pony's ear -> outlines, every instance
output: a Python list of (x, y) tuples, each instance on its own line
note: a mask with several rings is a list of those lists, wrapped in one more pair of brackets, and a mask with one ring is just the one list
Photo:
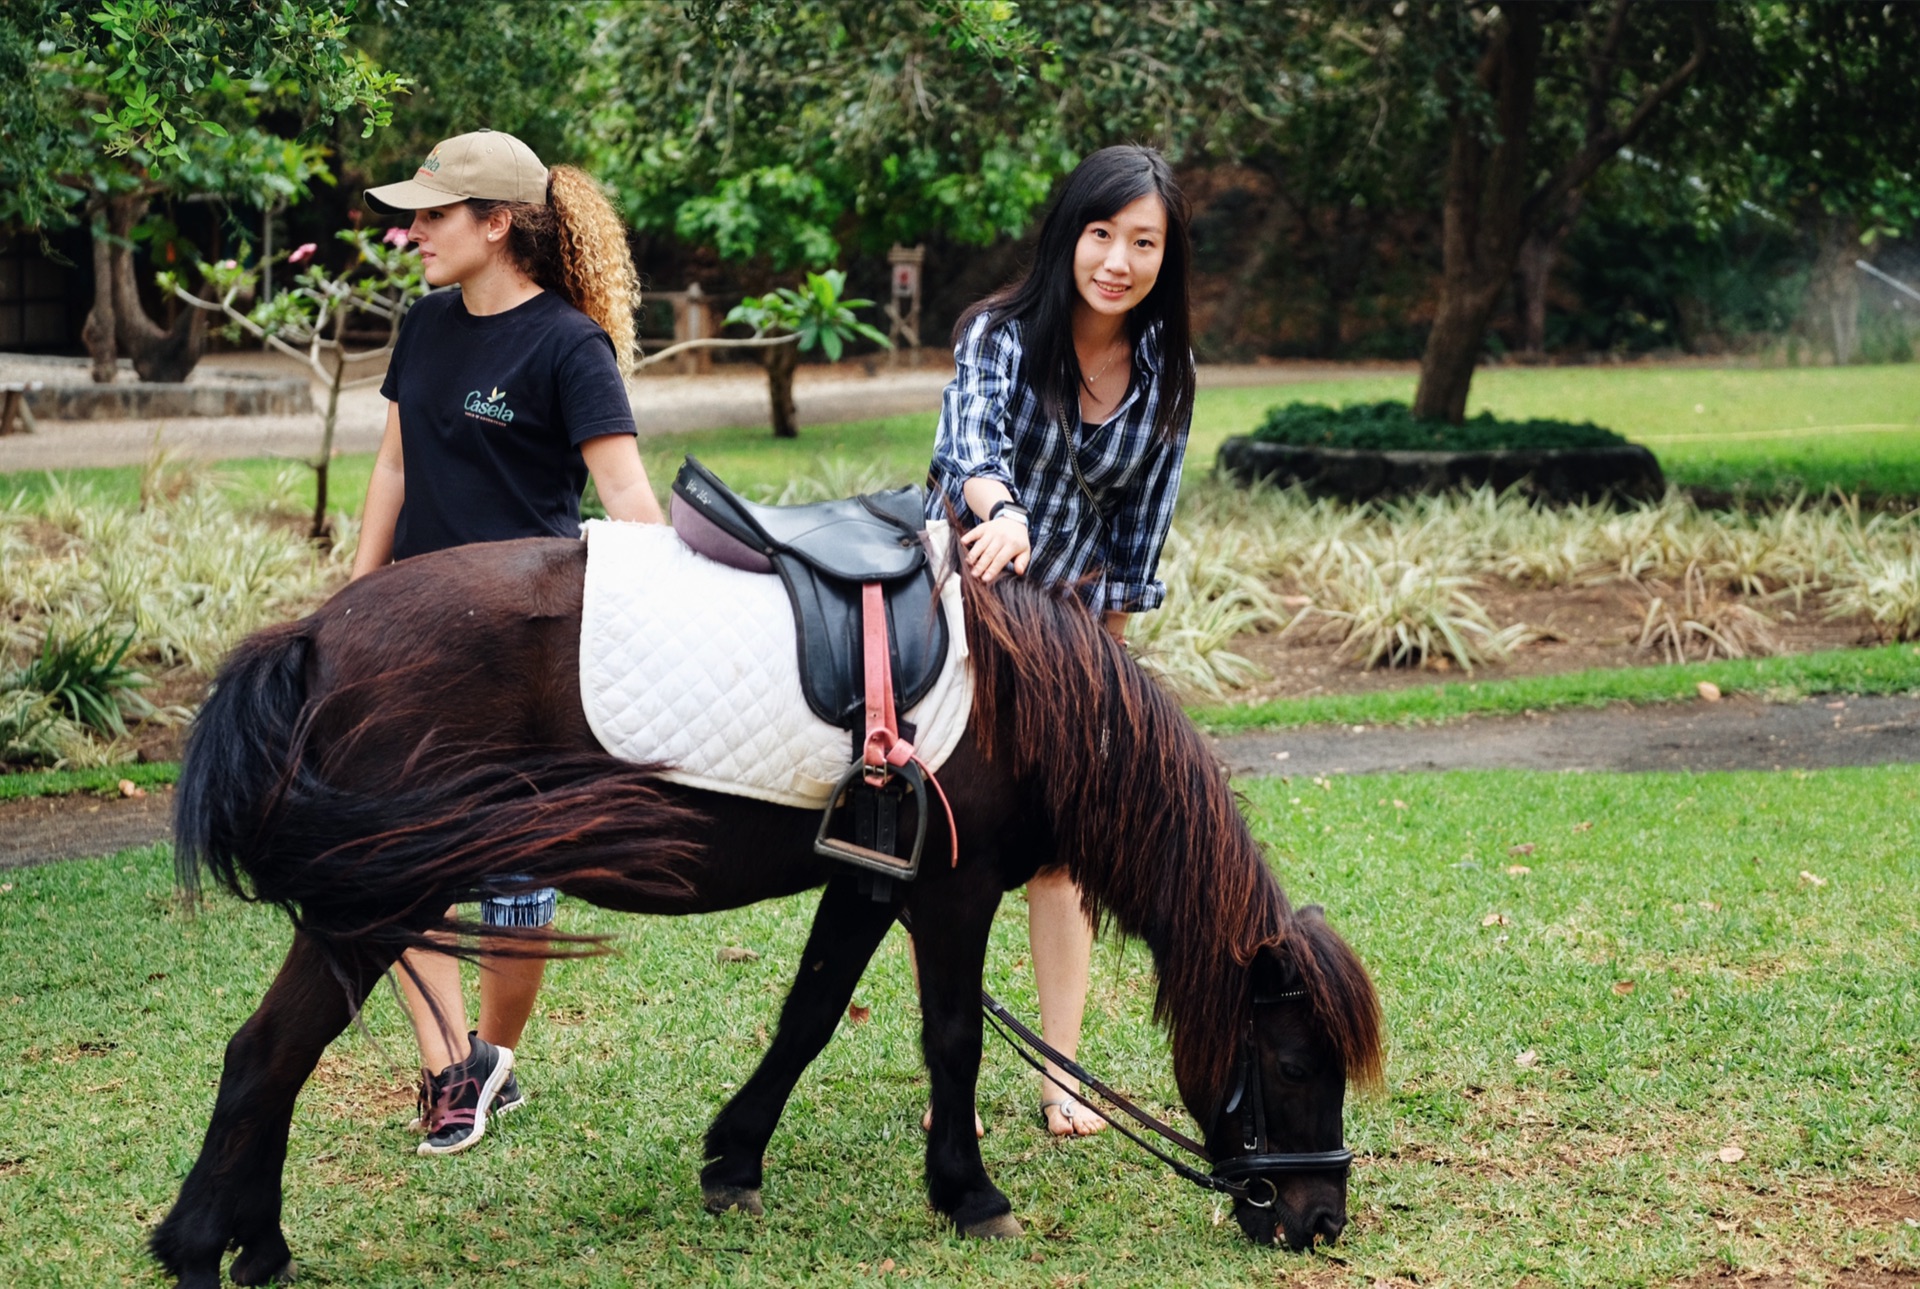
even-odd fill
[(1289, 953), (1274, 945), (1262, 946), (1251, 966), (1253, 999), (1257, 1002), (1275, 999), (1302, 988), (1301, 977)]
[(1296, 912), (1296, 917), (1302, 919), (1309, 919), (1320, 923), (1324, 925), (1326, 920), (1324, 906), (1313, 904), (1299, 908)]

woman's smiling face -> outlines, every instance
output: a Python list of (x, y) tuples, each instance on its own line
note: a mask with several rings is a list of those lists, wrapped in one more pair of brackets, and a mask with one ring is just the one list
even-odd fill
[(1164, 256), (1168, 220), (1164, 204), (1157, 194), (1147, 193), (1127, 204), (1111, 217), (1086, 224), (1074, 249), (1074, 281), (1081, 303), (1098, 315), (1122, 316), (1143, 301), (1156, 283)]

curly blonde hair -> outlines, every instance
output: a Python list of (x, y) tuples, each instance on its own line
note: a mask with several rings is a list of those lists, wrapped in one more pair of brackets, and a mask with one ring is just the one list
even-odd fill
[(562, 165), (549, 168), (547, 204), (542, 205), (473, 198), (466, 203), (480, 219), (497, 209), (506, 209), (513, 218), (506, 245), (514, 260), (543, 288), (555, 291), (602, 327), (610, 337), (621, 371), (629, 371), (637, 359), (635, 315), (640, 302), (640, 285), (626, 239), (626, 226), (592, 178), (575, 167)]

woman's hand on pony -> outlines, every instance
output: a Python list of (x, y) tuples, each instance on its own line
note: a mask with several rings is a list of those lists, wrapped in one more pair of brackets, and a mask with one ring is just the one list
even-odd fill
[(1022, 519), (1007, 515), (978, 524), (962, 535), (960, 540), (966, 551), (968, 570), (984, 582), (990, 583), (1010, 564), (1015, 574), (1025, 574), (1029, 563), (1031, 546), (1027, 525)]

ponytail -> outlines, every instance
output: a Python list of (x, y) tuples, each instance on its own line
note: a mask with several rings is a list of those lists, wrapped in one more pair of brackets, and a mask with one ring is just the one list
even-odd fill
[(637, 359), (635, 313), (641, 300), (638, 276), (627, 245), (625, 225), (591, 177), (575, 167), (561, 165), (549, 169), (547, 204), (541, 205), (470, 199), (467, 204), (482, 218), (496, 208), (506, 208), (512, 217), (507, 250), (519, 266), (543, 288), (554, 291), (603, 328), (611, 339), (620, 370), (629, 371)]

